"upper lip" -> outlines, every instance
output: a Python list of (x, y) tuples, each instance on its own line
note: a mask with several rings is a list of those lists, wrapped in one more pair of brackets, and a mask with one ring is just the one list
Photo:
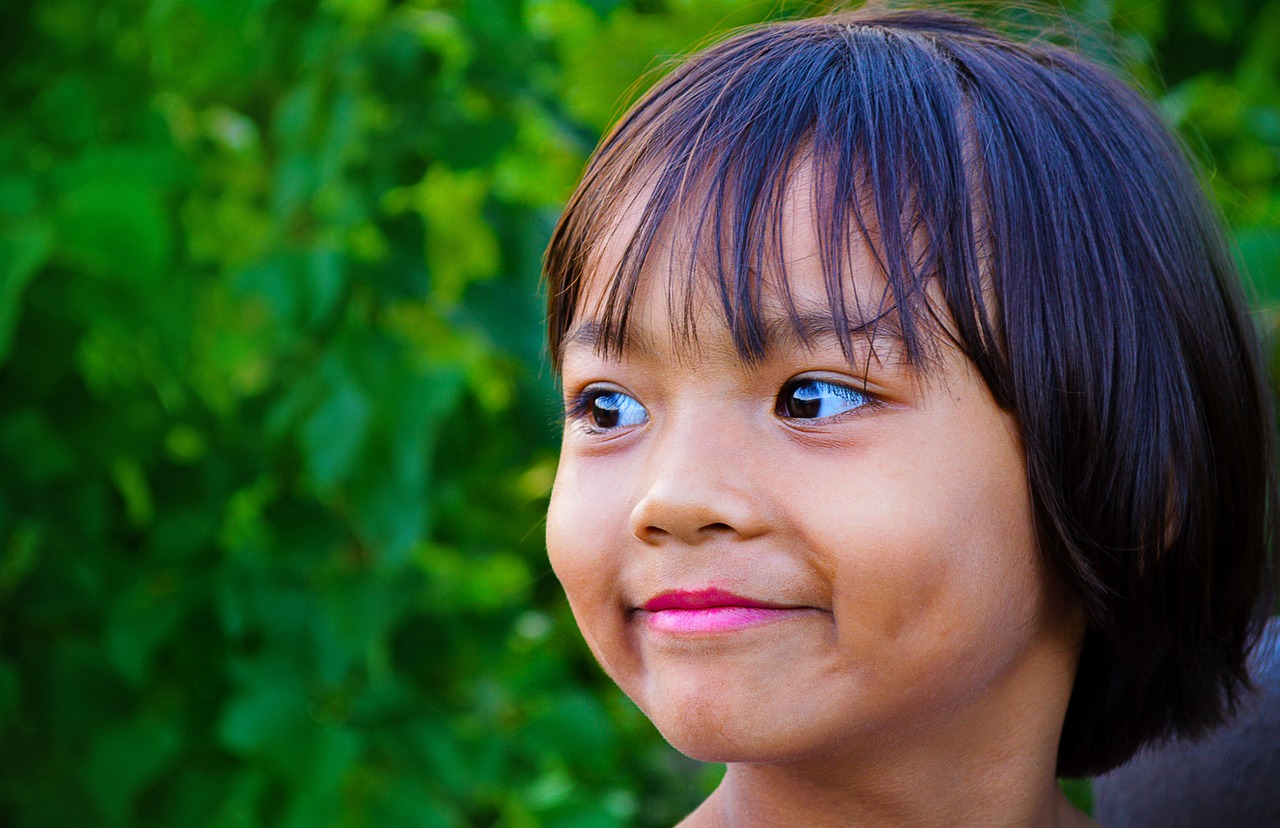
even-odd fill
[(663, 592), (645, 602), (640, 608), (647, 611), (707, 609), (719, 607), (741, 607), (779, 609), (793, 608), (793, 605), (747, 598), (718, 588), (705, 588), (692, 590), (671, 590)]

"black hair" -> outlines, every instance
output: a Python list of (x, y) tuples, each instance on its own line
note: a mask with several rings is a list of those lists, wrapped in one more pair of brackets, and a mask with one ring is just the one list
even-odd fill
[[(605, 350), (621, 347), (643, 264), (662, 233), (681, 217), (698, 216), (683, 284), (711, 284), (742, 358), (758, 359), (769, 341), (760, 301), (768, 278), (786, 288), (780, 231), (785, 190), (801, 167), (813, 171), (815, 219), (833, 324), (846, 341), (862, 332), (851, 316), (844, 264), (853, 245), (870, 246), (887, 282), (873, 318), (892, 318), (908, 359), (926, 371), (939, 341), (949, 340), (973, 362), (999, 404), (1019, 422), (1041, 550), (1049, 569), (1082, 605), (1089, 622), (1057, 757), (1060, 776), (1092, 775), (1114, 767), (1152, 739), (1195, 735), (1225, 718), (1249, 683), (1245, 659), (1265, 615), (1272, 576), (1268, 556), (1275, 513), (1273, 422), (1257, 336), (1245, 311), (1228, 245), (1187, 155), (1143, 98), (1107, 71), (1065, 48), (1039, 41), (1019, 42), (951, 12), (861, 10), (749, 28), (683, 62), (631, 109), (598, 147), (551, 240), (545, 261), (551, 355), (558, 362), (564, 338), (583, 318), (584, 289), (600, 245), (639, 198), (639, 221), (593, 315)], [(945, 301), (945, 309), (923, 298), (930, 284)], [(693, 259), (709, 248), (714, 266)]]

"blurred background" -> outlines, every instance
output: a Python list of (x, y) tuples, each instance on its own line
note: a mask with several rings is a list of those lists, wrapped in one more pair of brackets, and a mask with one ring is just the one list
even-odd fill
[[(0, 826), (286, 826), (669, 826), (701, 800), (720, 773), (676, 755), (596, 668), (574, 627), (543, 551), (543, 515), (556, 461), (558, 397), (543, 351), (538, 261), (559, 211), (599, 134), (671, 56), (730, 26), (828, 8), (820, 3), (679, 0), (3, 0), (0, 20)], [(1280, 2), (1216, 0), (1063, 0), (1060, 24), (1151, 92), (1201, 162), (1252, 281), (1260, 325), (1272, 332), (1280, 299)], [(1044, 19), (994, 3), (977, 8), (1037, 27)]]

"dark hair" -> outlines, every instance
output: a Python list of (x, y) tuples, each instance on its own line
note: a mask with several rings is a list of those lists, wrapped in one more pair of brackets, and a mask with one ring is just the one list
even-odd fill
[[(971, 358), (997, 401), (1020, 425), (1041, 548), (1050, 569), (1077, 597), (1090, 620), (1057, 757), (1060, 776), (1091, 775), (1120, 764), (1145, 743), (1173, 735), (1193, 736), (1223, 719), (1249, 684), (1245, 661), (1264, 616), (1272, 579), (1268, 559), (1275, 507), (1271, 410), (1256, 335), (1244, 311), (1235, 270), (1218, 221), (1182, 149), (1142, 98), (1111, 74), (1069, 50), (1041, 42), (1018, 43), (973, 21), (941, 11), (862, 11), (752, 27), (692, 57), (669, 74), (624, 116), (595, 152), (552, 238), (545, 260), (551, 355), (558, 362), (563, 339), (583, 314), (584, 281), (600, 244), (639, 198), (639, 222), (593, 316), (605, 350), (620, 348), (643, 263), (659, 236), (678, 216), (697, 216), (687, 273), (672, 276), (678, 286), (700, 278), (715, 288), (738, 350), (746, 361), (762, 356), (768, 340), (760, 305), (766, 278), (786, 279), (779, 231), (786, 187), (799, 168), (813, 170), (816, 224), (833, 323), (846, 340), (864, 332), (848, 309), (850, 286), (841, 273), (852, 245), (870, 245), (888, 283), (873, 318), (891, 319), (909, 360), (925, 371), (943, 336)], [(929, 283), (945, 298), (944, 310), (923, 298)], [(713, 267), (695, 260), (710, 249)]]

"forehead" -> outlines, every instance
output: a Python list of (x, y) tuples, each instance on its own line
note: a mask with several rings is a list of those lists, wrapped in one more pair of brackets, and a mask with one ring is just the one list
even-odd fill
[[(891, 288), (874, 224), (864, 223), (837, 237), (824, 227), (823, 188), (817, 183), (815, 166), (800, 164), (768, 205), (768, 221), (746, 229), (707, 192), (693, 192), (663, 211), (662, 221), (652, 226), (656, 198), (652, 184), (634, 188), (621, 199), (616, 219), (590, 249), (585, 265), (574, 320), (562, 343), (562, 349), (588, 346), (603, 352), (652, 350), (655, 340), (669, 341), (683, 351), (723, 350), (747, 362), (766, 358), (776, 348), (836, 343), (847, 355), (866, 354), (867, 346), (880, 358), (892, 350), (899, 360), (907, 358), (898, 296)], [(755, 232), (755, 239), (742, 239), (740, 233)], [(644, 240), (644, 251), (637, 255), (637, 240)]]

